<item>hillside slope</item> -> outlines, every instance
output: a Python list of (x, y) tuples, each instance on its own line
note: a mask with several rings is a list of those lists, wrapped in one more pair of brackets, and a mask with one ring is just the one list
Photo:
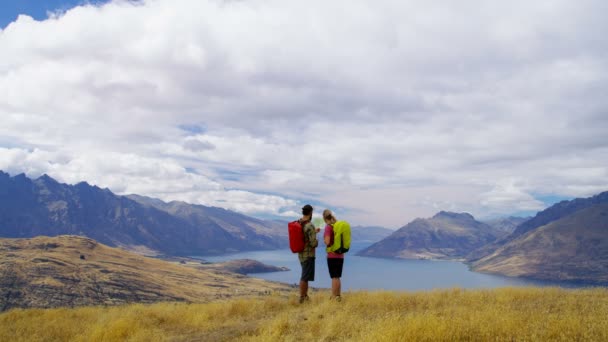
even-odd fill
[(152, 207), (163, 211), (173, 216), (184, 220), (194, 226), (205, 226), (210, 224), (218, 226), (232, 235), (234, 239), (248, 243), (257, 249), (263, 249), (276, 248), (281, 246), (288, 247), (287, 227), (287, 223), (281, 224), (274, 221), (266, 221), (251, 217), (221, 208), (198, 205), (178, 201), (174, 201), (167, 203), (157, 199), (136, 195), (128, 195), (127, 197), (145, 206)]
[(192, 267), (141, 256), (118, 248), (111, 248), (88, 238), (73, 236), (59, 236), (57, 237), (40, 237), (29, 239), (0, 239), (0, 311), (18, 307), (43, 307), (122, 304), (129, 303), (147, 303), (165, 301), (205, 302), (225, 297), (258, 294), (273, 290), (277, 291), (287, 289), (285, 285), (246, 277), (219, 270), (215, 271)]
[(528, 232), (503, 245), (491, 254), (473, 263), (472, 268), (476, 271), (549, 280), (564, 280), (608, 284), (608, 203), (602, 203), (581, 210)]
[(473, 262), (489, 255), (493, 254), (496, 250), (510, 242), (525, 234), (549, 223), (568, 216), (580, 210), (593, 206), (597, 204), (608, 203), (608, 191), (588, 198), (578, 198), (568, 201), (562, 201), (553, 205), (548, 208), (537, 213), (535, 216), (519, 225), (512, 233), (480, 248), (471, 252), (466, 258), (468, 262)]
[(365, 256), (393, 258), (430, 259), (460, 259), (475, 249), (494, 240), (503, 234), (502, 231), (493, 228), (488, 225), (475, 220), (470, 214), (464, 213), (459, 214), (443, 211), (428, 219), (416, 219), (387, 237), (358, 253), (358, 255)]
[(506, 217), (489, 220), (483, 222), (498, 230), (502, 231), (506, 235), (513, 233), (518, 226), (530, 219), (530, 217), (522, 218), (524, 217), (519, 217), (509, 216), (511, 217)]

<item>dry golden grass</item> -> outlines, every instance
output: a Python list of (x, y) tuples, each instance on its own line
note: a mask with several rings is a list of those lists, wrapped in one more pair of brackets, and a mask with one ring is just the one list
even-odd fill
[(37, 237), (29, 239), (0, 239), (0, 276), (5, 278), (0, 279), (0, 309), (16, 307), (35, 307), (42, 308), (107, 304), (148, 303), (162, 301), (211, 302), (221, 298), (257, 295), (272, 291), (290, 291), (289, 286), (224, 271), (220, 269), (205, 268), (205, 265), (186, 265), (149, 258), (98, 243), (91, 239), (75, 236), (59, 236), (57, 237)]
[(226, 340), (249, 341), (408, 341), (608, 341), (608, 289), (569, 290), (550, 288), (507, 288), (492, 290), (464, 290), (458, 289), (411, 293), (401, 292), (362, 292), (346, 293), (341, 303), (330, 301), (326, 291), (313, 293), (311, 303), (298, 305), (295, 295), (288, 297), (280, 294), (264, 297), (240, 299), (203, 304), (163, 303), (148, 305), (132, 305), (109, 307), (87, 307), (72, 309), (18, 309), (0, 314), (0, 341), (219, 341)]

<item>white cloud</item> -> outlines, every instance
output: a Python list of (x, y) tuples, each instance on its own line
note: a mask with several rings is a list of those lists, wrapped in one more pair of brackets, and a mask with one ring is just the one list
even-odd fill
[(540, 201), (532, 197), (529, 193), (525, 191), (525, 185), (518, 184), (519, 182), (515, 179), (504, 179), (499, 181), (497, 185), (493, 189), (488, 192), (481, 194), (481, 205), (495, 212), (490, 211), (489, 214), (508, 214), (515, 211), (539, 211), (544, 209), (544, 204)]
[[(534, 210), (543, 206), (534, 195), (587, 196), (607, 189), (608, 133), (608, 62), (605, 57), (608, 47), (601, 33), (608, 29), (604, 16), (608, 6), (602, 1), (474, 2), (411, 3), (399, 1), (363, 1), (305, 2), (254, 0), (244, 1), (150, 0), (135, 4), (120, 0), (101, 6), (81, 6), (39, 23), (23, 15), (0, 33), (0, 167), (12, 173), (48, 174), (68, 182), (88, 181), (114, 190), (226, 207), (248, 213), (284, 215), (299, 212), (300, 201), (311, 201), (343, 210), (340, 214), (359, 223), (399, 226), (418, 216), (428, 216), (441, 209), (468, 211), (478, 215)], [(179, 127), (205, 127), (192, 132)]]

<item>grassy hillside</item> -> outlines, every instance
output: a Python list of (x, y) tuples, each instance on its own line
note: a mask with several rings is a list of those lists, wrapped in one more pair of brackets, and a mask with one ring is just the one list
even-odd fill
[(139, 341), (305, 341), (452, 341), (456, 340), (479, 341), (608, 341), (608, 289), (569, 290), (545, 288), (506, 289), (465, 291), (459, 289), (414, 293), (374, 292), (346, 293), (341, 303), (328, 300), (328, 292), (312, 293), (312, 302), (302, 305), (296, 304), (296, 298), (279, 295), (246, 299), (238, 299), (202, 304), (168, 303), (106, 307), (86, 307), (74, 309), (15, 309), (0, 315), (0, 341), (111, 341), (116, 340)]
[(227, 297), (256, 295), (274, 291), (285, 291), (290, 289), (287, 285), (247, 277), (204, 265), (188, 263), (184, 265), (145, 257), (101, 244), (91, 239), (77, 236), (60, 236), (56, 237), (38, 237), (30, 239), (0, 239), (0, 311), (18, 307), (37, 307), (41, 308), (106, 304), (147, 303), (163, 301), (207, 302)]

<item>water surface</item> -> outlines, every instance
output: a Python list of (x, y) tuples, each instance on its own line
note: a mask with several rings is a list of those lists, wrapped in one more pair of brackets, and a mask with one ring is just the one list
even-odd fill
[[(546, 286), (581, 287), (568, 283), (539, 281), (485, 274), (470, 271), (467, 265), (454, 261), (408, 260), (386, 259), (355, 256), (355, 253), (367, 247), (370, 243), (355, 243), (346, 255), (343, 272), (342, 283), (343, 290), (423, 290), (458, 287), (463, 288), (490, 288), (514, 286)], [(197, 257), (212, 262), (216, 262), (237, 259), (253, 259), (271, 265), (288, 267), (291, 271), (253, 274), (249, 276), (292, 284), (298, 284), (301, 270), (297, 254), (293, 254), (288, 248), (280, 250), (244, 252), (219, 256)], [(327, 267), (326, 258), (323, 249), (317, 249), (315, 281), (310, 284), (314, 287), (330, 288), (331, 284)]]

